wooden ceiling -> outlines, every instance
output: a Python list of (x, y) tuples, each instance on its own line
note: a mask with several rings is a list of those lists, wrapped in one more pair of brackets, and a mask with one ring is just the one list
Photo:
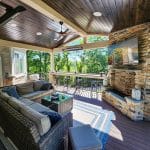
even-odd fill
[[(48, 18), (36, 11), (29, 7), (22, 4), (18, 1), (14, 0), (2, 0), (2, 2), (3, 2), (14, 8), (19, 5), (24, 6), (26, 9), (26, 11), (22, 12), (16, 17), (15, 18), (4, 25), (0, 26), (0, 39), (15, 41), (23, 43), (50, 48), (58, 47), (60, 45), (78, 36), (74, 34), (72, 35), (63, 35), (63, 36), (53, 31), (61, 32), (60, 31), (60, 24), (57, 22)], [(1, 16), (5, 13), (5, 9), (1, 7), (0, 8), (0, 16)], [(36, 35), (37, 32), (41, 32), (43, 34), (41, 35)], [(67, 27), (63, 26), (63, 30), (66, 30), (66, 28)], [(11, 24), (16, 24), (16, 26), (15, 27)], [(51, 29), (53, 30), (48, 30)]]
[[(150, 21), (150, 17), (149, 13), (150, 11), (150, 0), (42, 0), (48, 5), (53, 8), (64, 16), (87, 32), (92, 34), (93, 33), (108, 33), (139, 24)], [(95, 12), (99, 11), (103, 14), (102, 15), (101, 17), (95, 17), (93, 16), (93, 12)]]
[[(51, 7), (66, 18), (77, 26), (84, 30), (87, 34), (102, 34), (100, 33), (108, 34), (112, 32), (120, 30), (125, 28), (143, 23), (150, 21), (150, 17), (149, 13), (150, 7), (150, 0), (40, 0), (50, 7)], [(56, 32), (60, 32), (60, 24), (54, 20), (51, 19), (38, 12), (32, 8), (22, 3), (18, 0), (0, 0), (5, 3), (14, 8), (19, 5), (26, 7), (26, 11), (22, 12), (16, 17), (14, 19), (3, 25), (0, 25), (0, 39), (9, 40), (39, 46), (50, 48), (54, 48), (65, 43), (74, 39), (79, 36), (77, 34), (65, 35), (61, 35)], [(97, 17), (93, 16), (93, 12), (97, 11), (101, 11), (102, 15), (101, 17)], [(5, 9), (0, 6), (0, 17), (5, 13)], [(37, 32), (41, 32), (43, 35), (36, 35)], [(63, 26), (63, 30), (67, 30), (67, 27)], [(12, 24), (16, 24), (16, 26), (12, 26)]]

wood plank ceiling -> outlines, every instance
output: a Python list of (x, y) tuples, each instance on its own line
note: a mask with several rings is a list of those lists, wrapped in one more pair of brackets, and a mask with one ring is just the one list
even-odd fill
[[(26, 9), (26, 11), (21, 12), (18, 16), (11, 20), (7, 23), (3, 25), (0, 25), (0, 39), (8, 40), (13, 41), (30, 44), (32, 45), (41, 46), (49, 48), (53, 48), (58, 46), (71, 39), (77, 37), (77, 35), (75, 34), (61, 35), (57, 33), (58, 32), (60, 32), (60, 28), (61, 28), (59, 23), (46, 17), (38, 12), (27, 6), (26, 6), (18, 1), (14, 0), (2, 0), (4, 3), (14, 8), (19, 5), (24, 6)], [(0, 17), (5, 13), (5, 9), (2, 7), (0, 7)], [(36, 35), (37, 32), (41, 32), (43, 34), (41, 35)], [(66, 30), (66, 28), (67, 27), (63, 26), (63, 30)], [(57, 32), (53, 32), (56, 31), (58, 31)], [(53, 30), (48, 30), (51, 29)]]
[[(53, 8), (64, 16), (87, 32), (92, 34), (93, 33), (108, 33), (139, 24), (150, 21), (150, 14), (149, 16), (150, 8), (150, 0), (42, 0), (48, 5)], [(95, 17), (93, 16), (93, 12), (95, 12), (99, 11), (103, 14), (102, 15), (101, 17)]]
[[(69, 20), (81, 28), (86, 32), (90, 34), (97, 34), (106, 33), (106, 34), (132, 26), (146, 22), (150, 22), (150, 17), (149, 13), (150, 7), (150, 0), (41, 0), (45, 3), (54, 9)], [(61, 35), (56, 32), (60, 32), (60, 24), (49, 18), (41, 14), (35, 10), (29, 7), (22, 3), (18, 0), (0, 0), (1, 1), (13, 7), (14, 8), (19, 5), (26, 7), (26, 11), (21, 12), (19, 15), (4, 25), (0, 25), (0, 39), (15, 41), (43, 47), (52, 48), (56, 47), (79, 36), (77, 34), (73, 34)], [(95, 11), (99, 11), (102, 13), (102, 17), (97, 17), (93, 16), (93, 12), (97, 12)], [(5, 13), (5, 9), (2, 7), (0, 7), (0, 17)], [(37, 32), (41, 32), (43, 35), (36, 35)], [(67, 29), (64, 25), (63, 30)], [(15, 26), (11, 24), (17, 24)], [(51, 29), (53, 30), (48, 30), (48, 28)], [(70, 32), (71, 30), (67, 31)]]

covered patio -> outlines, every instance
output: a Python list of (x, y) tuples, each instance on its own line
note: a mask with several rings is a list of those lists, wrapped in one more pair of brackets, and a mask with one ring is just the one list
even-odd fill
[[(71, 125), (70, 117), (72, 113), (73, 121), (73, 128), (87, 124), (90, 124), (96, 136), (102, 142), (102, 149), (111, 150), (149, 150), (150, 144), (150, 55), (150, 18), (149, 14), (150, 6), (150, 0), (79, 0), (75, 1), (71, 0), (0, 0), (0, 89), (4, 89), (8, 87), (14, 87), (18, 90), (20, 85), (32, 82), (34, 90), (34, 83), (40, 80), (49, 84), (53, 87), (51, 92), (46, 91), (48, 96), (57, 95), (59, 92), (73, 97), (73, 108), (70, 114), (65, 118), (67, 125), (61, 125), (68, 129)], [(9, 130), (6, 136), (3, 130), (4, 126), (0, 122), (0, 150), (13, 150), (21, 148), (18, 141), (12, 140)], [(40, 97), (30, 100), (35, 103), (46, 106), (42, 101), (45, 95), (41, 92)], [(31, 138), (33, 147), (41, 142), (41, 140), (36, 141), (38, 136), (43, 140), (42, 136), (38, 133)], [(69, 137), (63, 136), (63, 150), (69, 150), (68, 143)], [(0, 108), (3, 108), (3, 97), (0, 92)], [(3, 122), (3, 116), (8, 115), (12, 110), (6, 115), (3, 110), (0, 116), (0, 121)], [(52, 150), (59, 149), (62, 145), (58, 146), (57, 141), (53, 141), (57, 146)], [(27, 143), (23, 150), (32, 148)], [(44, 142), (38, 148), (44, 150)], [(49, 150), (54, 146), (49, 145)], [(31, 89), (30, 94), (35, 93)], [(50, 131), (44, 135), (46, 137)], [(27, 88), (30, 90), (30, 84)], [(65, 114), (59, 113), (63, 116)]]

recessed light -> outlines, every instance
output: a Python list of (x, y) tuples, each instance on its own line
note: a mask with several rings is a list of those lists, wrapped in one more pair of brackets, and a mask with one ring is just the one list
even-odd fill
[(94, 12), (93, 15), (97, 17), (103, 16), (102, 15), (102, 13), (100, 12)]
[(17, 25), (13, 23), (12, 25), (11, 23), (11, 27), (16, 27)]
[(42, 33), (41, 32), (37, 32), (36, 35), (42, 35)]

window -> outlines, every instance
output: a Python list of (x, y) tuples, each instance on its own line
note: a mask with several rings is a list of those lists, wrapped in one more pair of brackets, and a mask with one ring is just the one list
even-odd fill
[(19, 75), (27, 73), (26, 72), (26, 52), (17, 50), (13, 50), (13, 56), (12, 54), (13, 58), (13, 62), (12, 60), (13, 64), (12, 69), (12, 74), (15, 75)]
[(48, 53), (36, 51), (28, 50), (27, 53), (27, 70), (28, 74), (39, 74), (40, 78), (42, 78), (46, 80), (50, 79), (49, 78), (50, 66), (51, 63), (50, 62), (50, 54)]

